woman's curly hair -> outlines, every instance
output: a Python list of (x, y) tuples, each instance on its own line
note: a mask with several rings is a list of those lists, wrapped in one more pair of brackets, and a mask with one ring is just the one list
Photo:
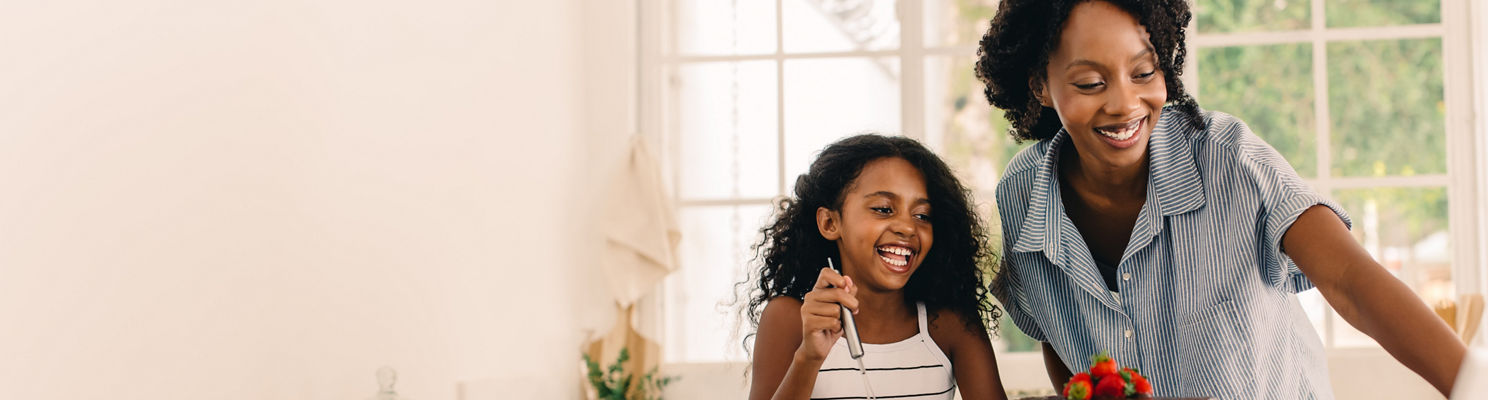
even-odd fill
[(981, 40), (975, 70), (977, 76), (985, 85), (985, 94), (990, 104), (1005, 111), (1004, 116), (1011, 124), (1009, 134), (1019, 141), (1050, 139), (1063, 126), (1053, 109), (1042, 106), (1030, 87), (1031, 81), (1044, 81), (1050, 54), (1057, 48), (1063, 28), (1072, 9), (1078, 4), (1090, 1), (1107, 1), (1132, 15), (1148, 32), (1166, 85), (1168, 102), (1179, 111), (1189, 115), (1188, 121), (1199, 128), (1204, 127), (1197, 102), (1187, 94), (1180, 79), (1186, 55), (1185, 29), (1192, 16), (1186, 0), (1003, 0), (987, 32)]
[[(739, 294), (749, 299), (742, 312), (756, 332), (763, 307), (772, 297), (785, 296), (801, 299), (812, 289), (827, 257), (839, 258), (837, 245), (820, 234), (816, 220), (817, 208), (822, 207), (840, 211), (845, 197), (865, 165), (874, 160), (891, 157), (904, 159), (919, 170), (924, 178), (931, 207), (930, 220), (934, 237), (932, 249), (903, 289), (908, 306), (922, 301), (929, 310), (949, 310), (961, 316), (970, 330), (984, 328), (989, 320), (994, 328), (1000, 311), (988, 300), (988, 288), (983, 285), (985, 273), (993, 261), (984, 227), (973, 206), (970, 192), (939, 157), (913, 139), (866, 134), (846, 138), (827, 146), (804, 174), (797, 179), (794, 189), (795, 197), (779, 200), (772, 222), (761, 229), (762, 239), (753, 246), (758, 267), (742, 285), (747, 288)], [(747, 352), (749, 342), (750, 334), (744, 341)]]

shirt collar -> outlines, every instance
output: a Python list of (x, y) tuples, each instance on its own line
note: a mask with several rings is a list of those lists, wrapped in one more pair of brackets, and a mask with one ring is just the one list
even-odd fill
[[(1180, 215), (1200, 208), (1206, 203), (1202, 182), (1189, 140), (1200, 133), (1189, 127), (1186, 115), (1175, 109), (1165, 109), (1148, 142), (1149, 160), (1149, 190), (1155, 191), (1156, 210), (1148, 210), (1153, 219), (1163, 216)], [(1063, 213), (1063, 206), (1060, 199), (1057, 170), (1059, 150), (1070, 134), (1063, 127), (1048, 142), (1044, 155), (1036, 170), (1026, 215), (1011, 252), (1044, 252), (1049, 260), (1059, 260), (1061, 239), (1060, 218)], [(1149, 221), (1154, 233), (1162, 227), (1161, 221)], [(1149, 193), (1150, 200), (1154, 193)]]

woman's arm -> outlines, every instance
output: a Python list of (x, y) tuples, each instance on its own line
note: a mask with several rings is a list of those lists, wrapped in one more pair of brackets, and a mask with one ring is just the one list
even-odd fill
[(962, 399), (1006, 399), (1006, 392), (1001, 382), (993, 348), (986, 328), (968, 329), (960, 315), (949, 311), (942, 311), (930, 326), (931, 337), (938, 343), (944, 343), (949, 350), (947, 355), (953, 366), (956, 383)]
[(1045, 342), (1041, 342), (1042, 352), (1047, 374), (1048, 374), (1056, 394), (1062, 393), (1064, 384), (1068, 382), (1074, 374), (1067, 368), (1049, 343)]
[(1393, 357), (1425, 379), (1444, 395), (1450, 394), (1465, 351), (1465, 346), (1442, 320), (1429, 310), (1416, 294), (1382, 267), (1356, 242), (1340, 219), (1328, 207), (1317, 205), (1305, 211), (1282, 237), (1284, 251), (1319, 289), (1326, 300), (1351, 325), (1378, 341)]

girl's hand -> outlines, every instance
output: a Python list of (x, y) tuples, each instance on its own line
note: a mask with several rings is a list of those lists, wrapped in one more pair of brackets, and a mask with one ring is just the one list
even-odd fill
[(802, 342), (797, 351), (797, 356), (816, 361), (824, 360), (833, 345), (843, 334), (840, 317), (841, 313), (841, 306), (845, 306), (855, 314), (858, 310), (858, 302), (855, 297), (856, 287), (849, 278), (841, 275), (831, 268), (822, 268), (813, 289), (805, 295), (800, 309), (802, 318)]

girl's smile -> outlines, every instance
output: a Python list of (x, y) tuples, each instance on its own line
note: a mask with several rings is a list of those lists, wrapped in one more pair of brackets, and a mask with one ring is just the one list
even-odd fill
[(900, 273), (905, 273), (909, 272), (909, 260), (913, 257), (915, 252), (906, 245), (895, 244), (893, 245), (882, 245), (877, 248), (880, 258), (891, 272)]

